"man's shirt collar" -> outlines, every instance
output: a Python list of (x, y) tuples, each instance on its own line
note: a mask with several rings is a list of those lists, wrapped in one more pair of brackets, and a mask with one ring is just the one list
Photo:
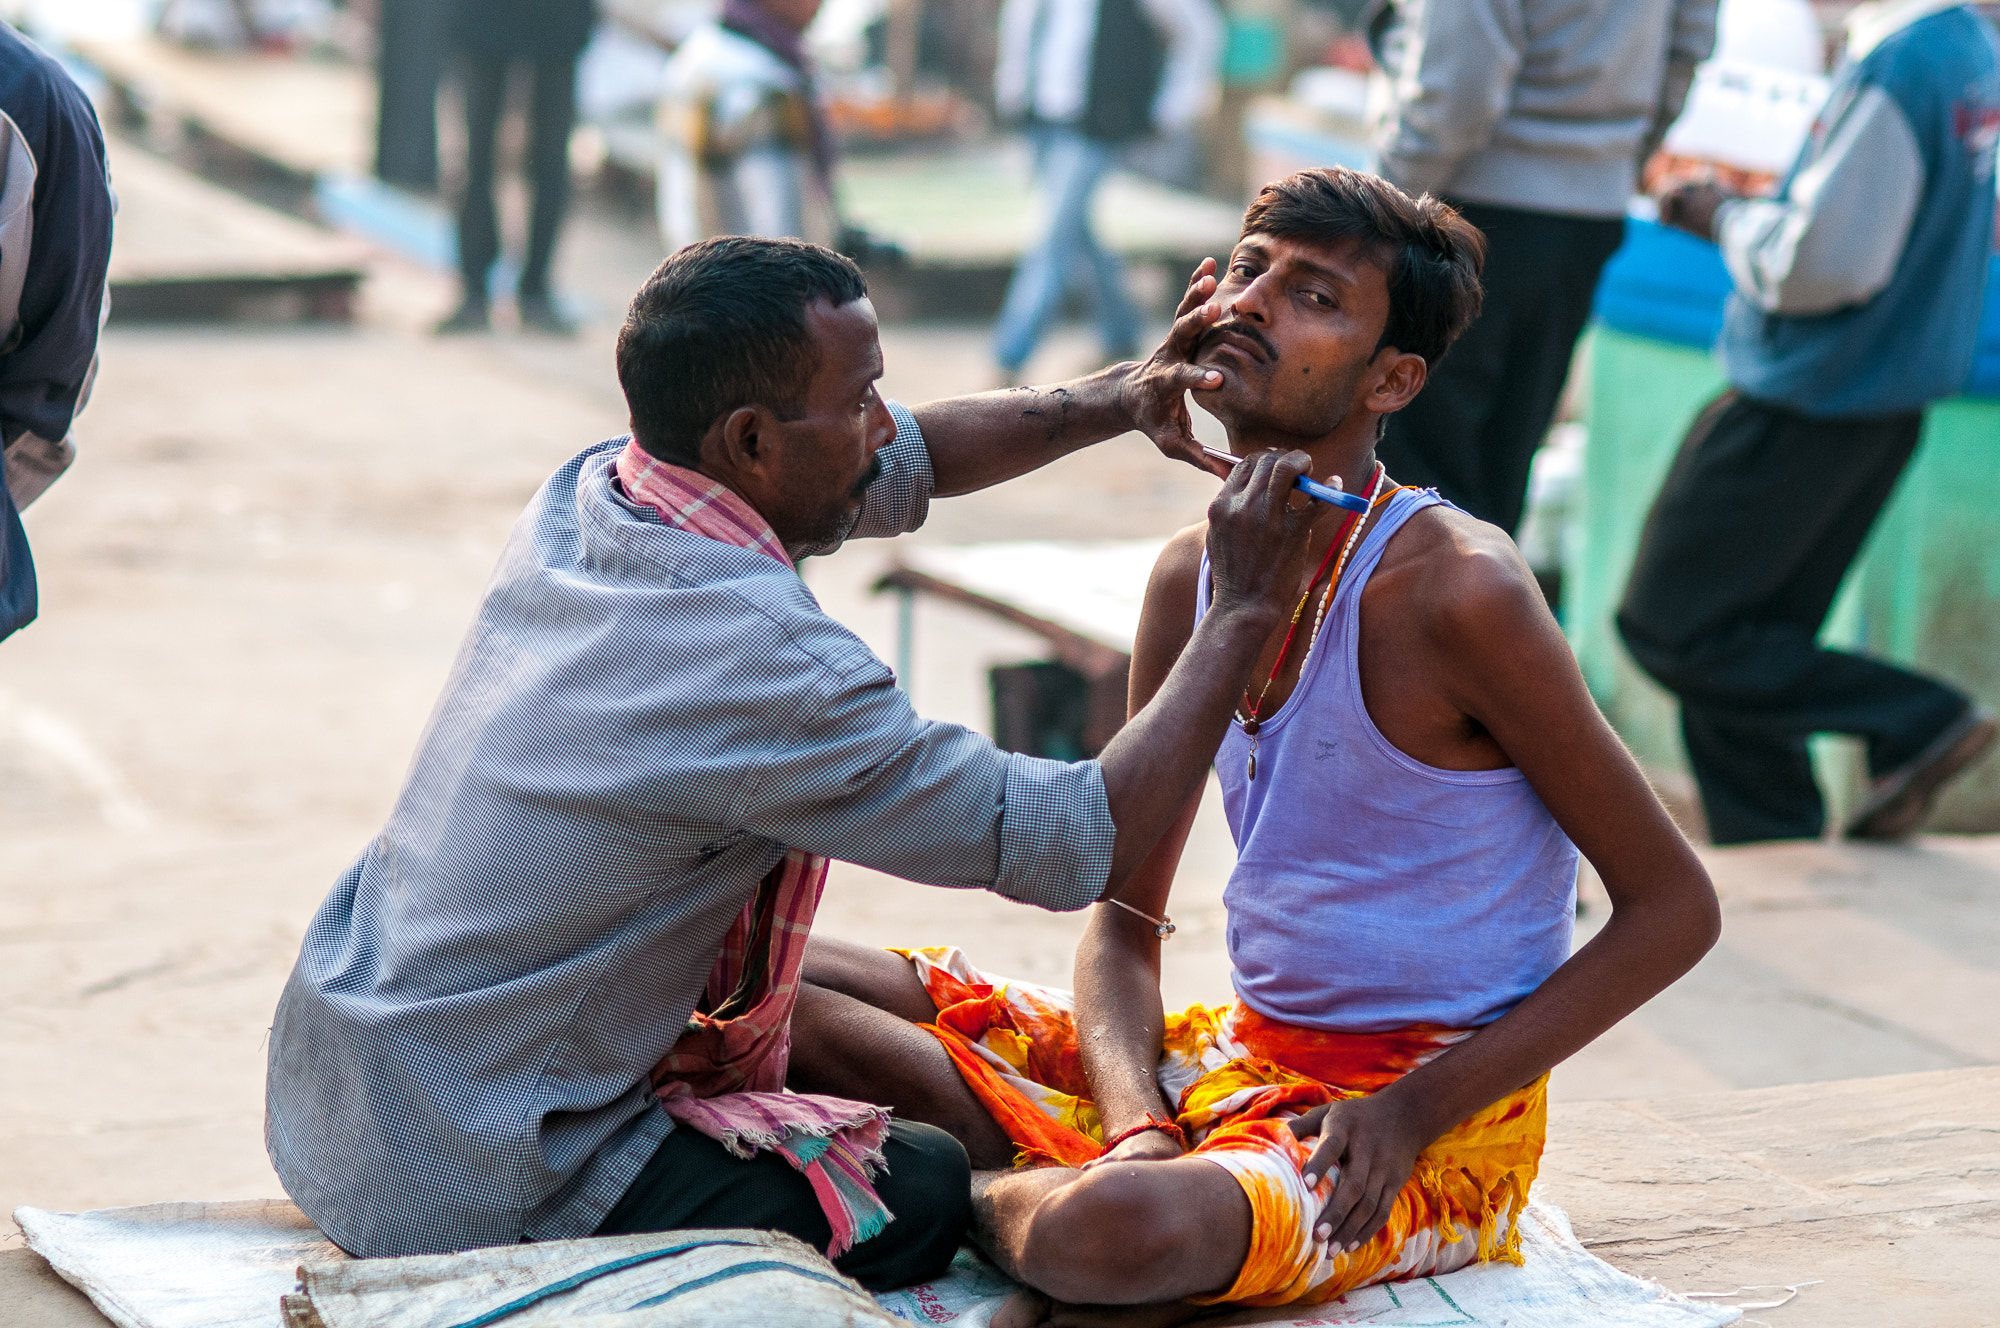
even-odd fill
[(628, 442), (616, 461), (617, 478), (629, 500), (654, 508), (662, 522), (720, 542), (761, 552), (795, 569), (795, 564), (764, 517), (734, 491), (697, 471), (665, 462), (645, 451), (635, 440)]

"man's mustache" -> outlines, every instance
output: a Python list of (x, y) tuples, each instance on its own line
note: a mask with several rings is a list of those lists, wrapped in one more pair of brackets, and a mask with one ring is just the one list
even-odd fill
[(879, 452), (872, 455), (868, 466), (851, 490), (850, 497), (857, 500), (863, 498), (866, 490), (880, 477), (883, 468)]
[(1232, 333), (1251, 341), (1258, 346), (1267, 362), (1275, 363), (1280, 356), (1274, 343), (1254, 325), (1241, 321), (1232, 321), (1211, 327), (1197, 343), (1196, 352), (1197, 356), (1208, 349), (1223, 336)]

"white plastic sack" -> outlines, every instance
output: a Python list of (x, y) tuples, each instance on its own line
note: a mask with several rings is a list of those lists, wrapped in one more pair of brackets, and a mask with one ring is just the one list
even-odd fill
[[(343, 1257), (289, 1202), (173, 1203), (63, 1215), (22, 1207), (14, 1215), (31, 1245), (121, 1328), (280, 1328), (280, 1300), (296, 1288), (301, 1265), (332, 1316), (326, 1328), (378, 1328), (377, 1320), (343, 1318), (378, 1272), (422, 1260), (342, 1261)], [(1363, 1289), (1322, 1307), (1243, 1312), (1210, 1324), (1377, 1325), (1393, 1328), (1720, 1328), (1740, 1317), (1734, 1309), (1689, 1300), (1618, 1271), (1581, 1248), (1560, 1209), (1531, 1201), (1520, 1222), (1526, 1265), (1488, 1264), (1432, 1279)], [(589, 1312), (590, 1328), (653, 1328), (740, 1323), (884, 1324), (852, 1297), (829, 1310), (772, 1318), (771, 1276), (740, 1275), (709, 1283), (653, 1307), (678, 1317), (645, 1318)], [(937, 1282), (874, 1297), (880, 1309), (906, 1322), (986, 1328), (1013, 1286), (968, 1248)], [(588, 1268), (609, 1260), (607, 1248), (663, 1248), (691, 1233), (669, 1234), (507, 1247), (454, 1257), (465, 1274), (453, 1296), (473, 1289), (479, 1276), (493, 1276), (520, 1295), (516, 1259), (581, 1257)], [(559, 1295), (548, 1302), (547, 1315), (567, 1309), (566, 1325), (591, 1301)], [(782, 1237), (756, 1250), (735, 1249), (706, 1271), (722, 1271), (727, 1259), (764, 1259)], [(499, 1321), (494, 1328), (526, 1328), (558, 1320), (524, 1314)], [(818, 1255), (799, 1246), (803, 1266), (831, 1272)], [(785, 1273), (785, 1286), (802, 1282), (834, 1293), (832, 1285)], [(695, 1280), (671, 1277), (652, 1296)], [(443, 1328), (463, 1319), (417, 1320)], [(405, 1328), (404, 1320), (383, 1320), (379, 1328)], [(761, 1233), (720, 1232), (707, 1235), (735, 1238)]]
[[(1620, 1272), (1582, 1248), (1561, 1209), (1531, 1200), (1520, 1221), (1524, 1266), (1491, 1262), (1439, 1277), (1367, 1287), (1321, 1306), (1254, 1310), (1202, 1321), (1202, 1328), (1254, 1324), (1283, 1328), (1320, 1328), (1330, 1325), (1377, 1326), (1384, 1328), (1719, 1328), (1740, 1318), (1740, 1310), (1685, 1299), (1658, 1285)], [(946, 1279), (875, 1298), (893, 1315), (915, 1323), (966, 1328), (986, 1328), (1013, 1288), (970, 1249), (962, 1251)]]
[(22, 1207), (13, 1212), (30, 1248), (47, 1260), (58, 1274), (84, 1292), (118, 1328), (277, 1328), (280, 1298), (295, 1287), (300, 1265), (346, 1257), (289, 1201), (262, 1201), (169, 1203), (67, 1214)]
[(120, 1328), (377, 1328), (452, 1328), (578, 1274), (624, 1260), (631, 1265), (543, 1299), (499, 1321), (508, 1328), (595, 1324), (625, 1328), (760, 1328), (773, 1323), (878, 1328), (896, 1323), (819, 1254), (790, 1236), (760, 1231), (692, 1231), (519, 1245), (407, 1259), (350, 1260), (287, 1201), (167, 1204), (62, 1215), (24, 1207), (13, 1215), (33, 1248)]
[(823, 1256), (789, 1234), (749, 1230), (687, 1230), (675, 1232), (525, 1244), (448, 1254), (316, 1264), (300, 1269), (301, 1292), (285, 1297), (287, 1328), (462, 1328), (487, 1320), (505, 1328), (760, 1328), (776, 1324), (822, 1325), (826, 1328), (897, 1328), (857, 1283), (837, 1272)]

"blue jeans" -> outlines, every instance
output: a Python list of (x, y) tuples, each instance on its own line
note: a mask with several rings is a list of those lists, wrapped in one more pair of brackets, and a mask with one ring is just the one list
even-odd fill
[(1102, 346), (1109, 355), (1131, 354), (1138, 342), (1139, 315), (1125, 289), (1123, 266), (1117, 256), (1100, 245), (1091, 228), (1091, 204), (1097, 185), (1116, 160), (1115, 147), (1064, 127), (1040, 126), (1031, 131), (1037, 185), (1049, 212), (1048, 231), (1022, 255), (1009, 287), (996, 332), (995, 357), (1002, 370), (1016, 373), (1029, 359), (1049, 319), (1056, 313), (1066, 289), (1086, 284), (1095, 311)]

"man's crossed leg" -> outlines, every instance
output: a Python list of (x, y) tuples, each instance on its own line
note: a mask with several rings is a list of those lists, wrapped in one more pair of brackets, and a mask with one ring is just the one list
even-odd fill
[[(974, 1235), (1006, 1272), (1030, 1287), (996, 1323), (1161, 1325), (1179, 1322), (1220, 1301), (1261, 1306), (1321, 1302), (1368, 1283), (1447, 1272), (1484, 1259), (1519, 1259), (1516, 1222), (1537, 1170), (1545, 1131), (1546, 1075), (1488, 1105), (1424, 1146), (1411, 1167), (1391, 1171), (1355, 1143), (1356, 1120), (1374, 1109), (1376, 1092), (1473, 1033), (1420, 1024), (1380, 1034), (1329, 1034), (1279, 1023), (1240, 1005), (1166, 1015), (1157, 1080), (1195, 1146), (1186, 1156), (1165, 1133), (1138, 1134), (1103, 1160), (1097, 1109), (1081, 1073), (1075, 1020), (1067, 993), (983, 975), (954, 950), (911, 951), (907, 956), (815, 941), (795, 1022), (793, 1087), (871, 1099), (957, 1135), (973, 1157)], [(1328, 1216), (1342, 1187), (1364, 1196), (1342, 1217)], [(1004, 1172), (1019, 1151), (1054, 1164)], [(1320, 1159), (1329, 1142), (1342, 1149), (1345, 1172)]]
[[(789, 1087), (886, 1104), (902, 1118), (931, 1124), (952, 1134), (966, 1147), (974, 1168), (975, 1238), (1009, 1276), (1058, 1301), (1079, 1305), (1130, 1306), (1216, 1295), (1232, 1287), (1250, 1251), (1253, 1213), (1244, 1189), (1231, 1172), (1202, 1157), (1113, 1163), (1082, 1170), (1057, 1166), (1011, 1171), (1017, 1147), (982, 1105), (937, 1039), (916, 1025), (935, 1022), (939, 1010), (909, 961), (891, 952), (815, 937), (810, 944), (794, 1019)], [(1148, 1322), (1172, 1322), (1200, 1311), (1178, 1303)], [(1044, 1317), (1029, 1297), (1013, 1307), (1029, 1323)]]

